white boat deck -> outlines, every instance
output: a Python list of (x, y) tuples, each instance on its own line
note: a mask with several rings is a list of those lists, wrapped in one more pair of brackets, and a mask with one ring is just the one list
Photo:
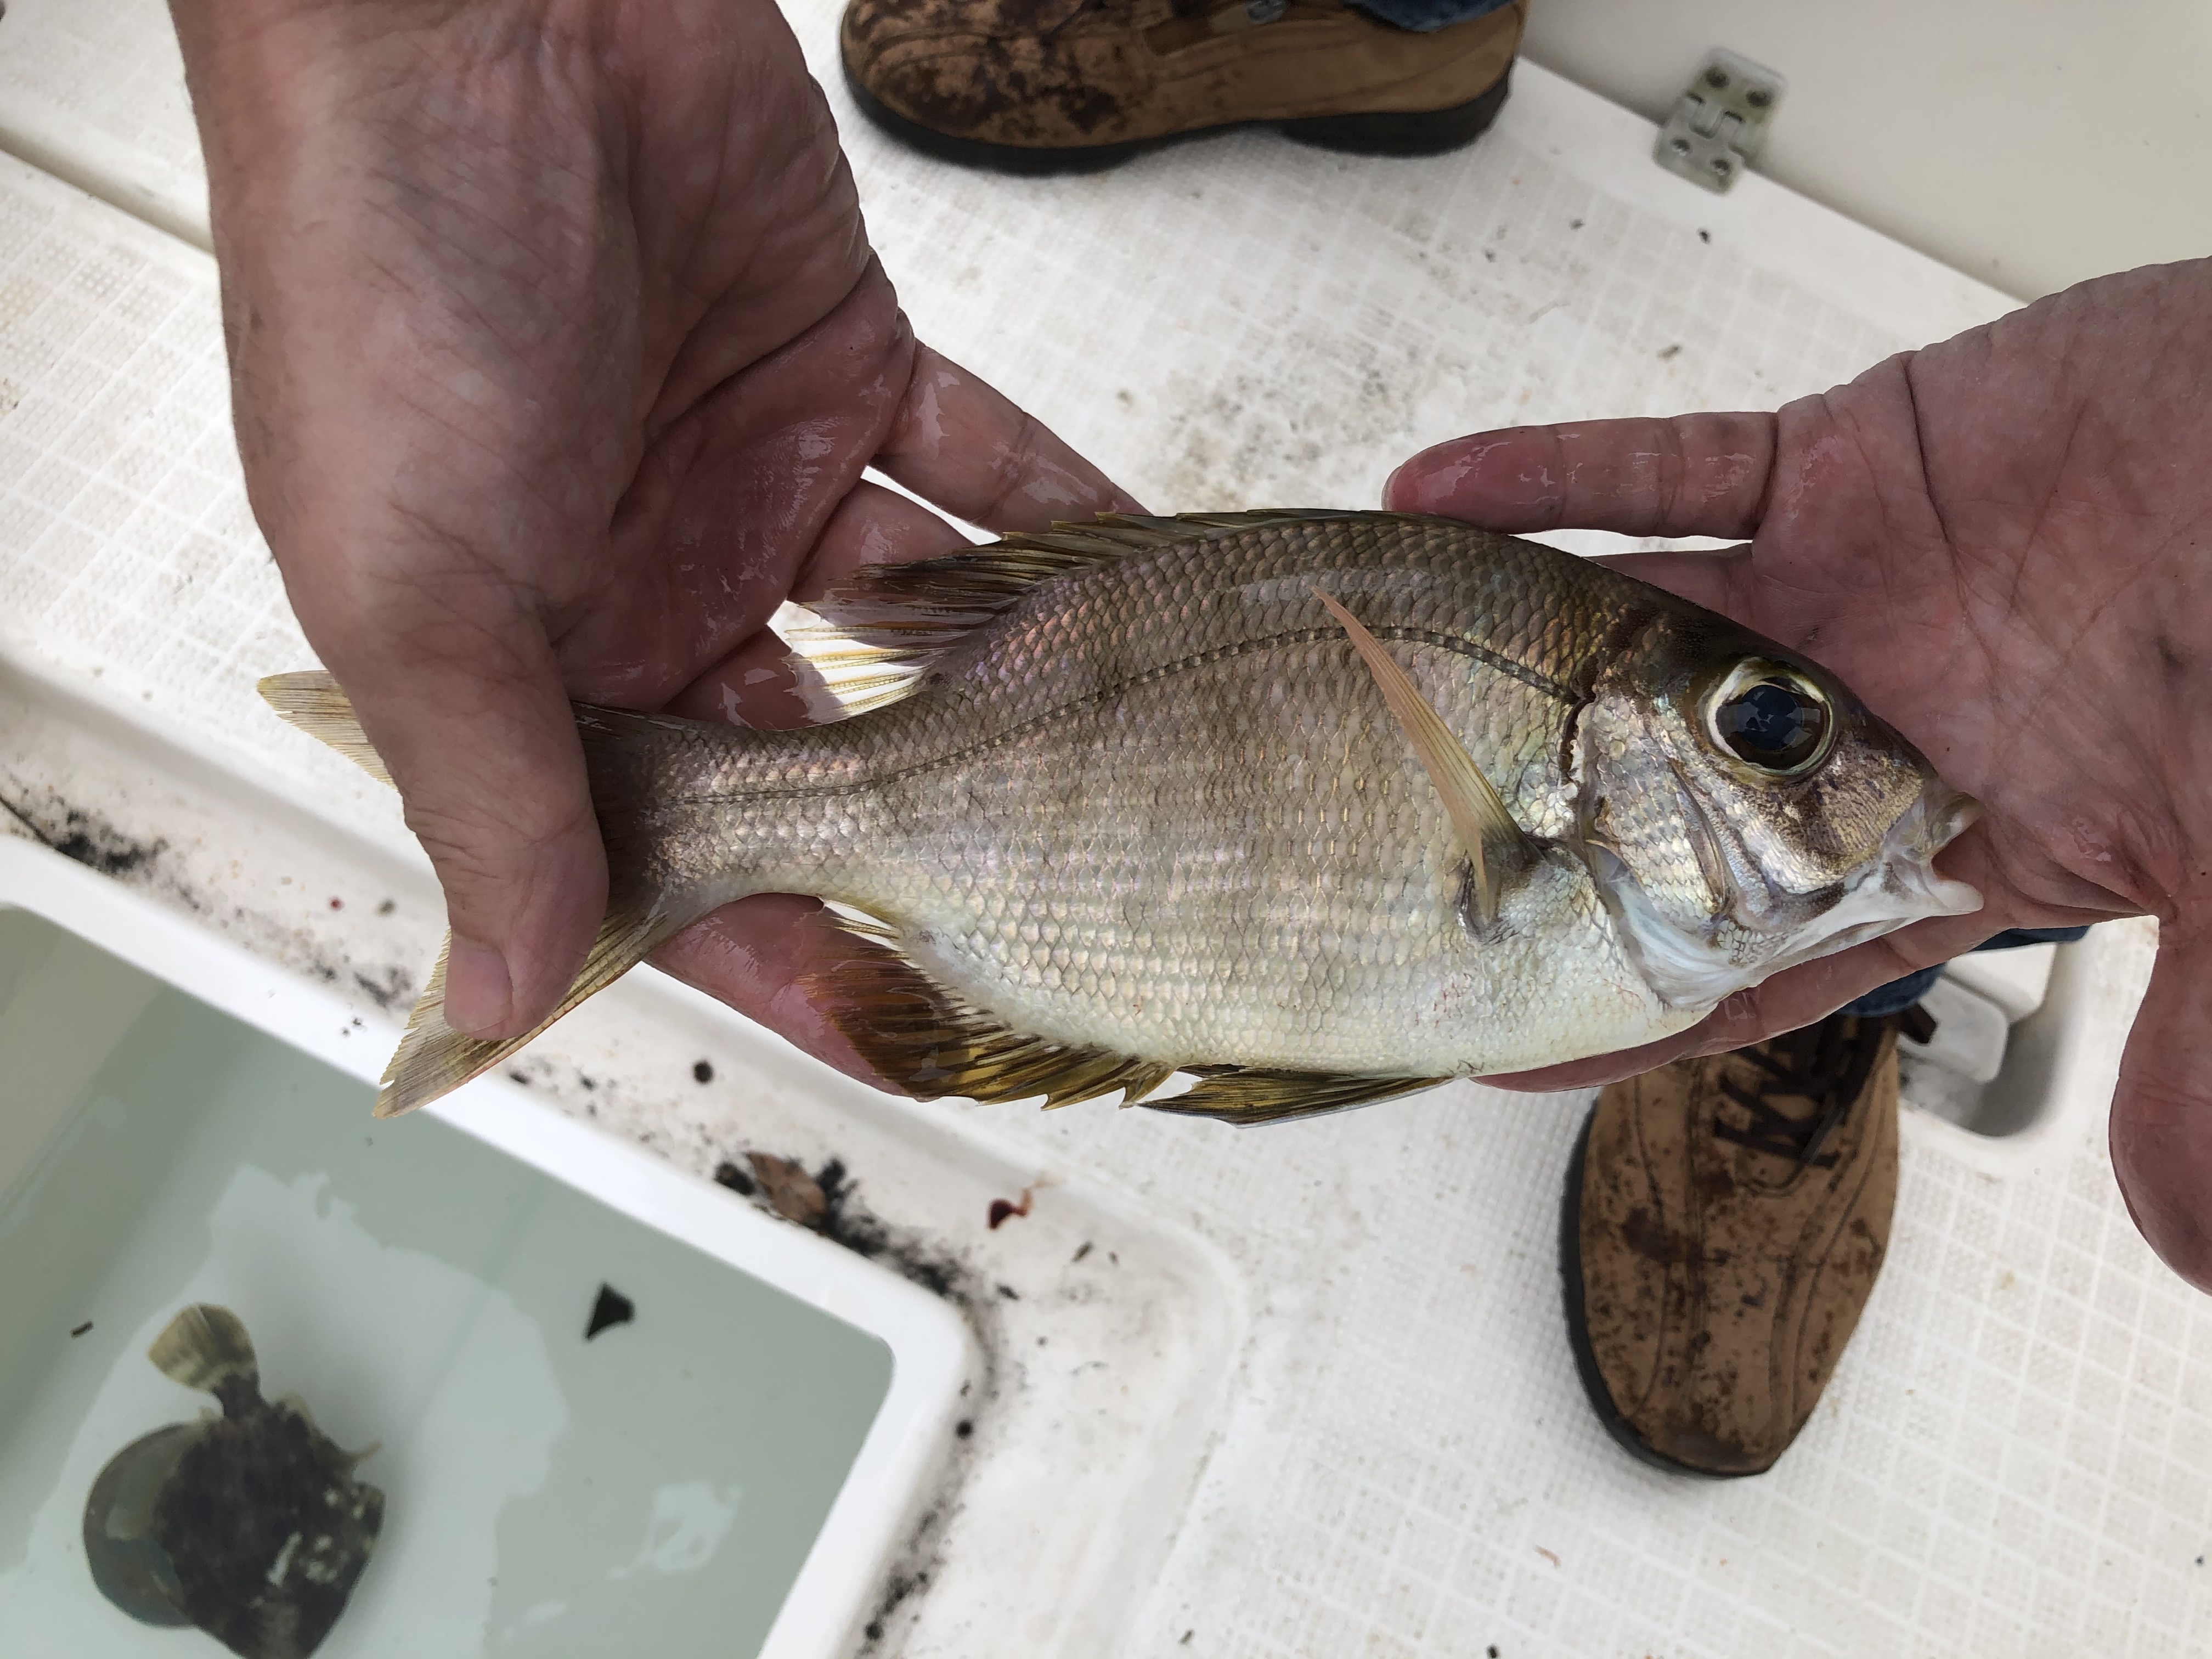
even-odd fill
[[(1670, 1480), (1622, 1455), (1586, 1409), (1563, 1332), (1556, 1265), (1559, 1188), (1583, 1098), (1510, 1097), (1470, 1086), (1264, 1133), (1091, 1105), (1058, 1112), (908, 1105), (862, 1091), (667, 981), (637, 975), (536, 1044), (521, 1069), (542, 1096), (701, 1170), (751, 1149), (847, 1166), (859, 1204), (891, 1230), (889, 1263), (945, 1283), (977, 1332), (975, 1434), (887, 1589), (872, 1653), (957, 1659), (1259, 1656), (1318, 1659), (2196, 1654), (2212, 1638), (2212, 1306), (2158, 1265), (2126, 1218), (2104, 1152), (2101, 1109), (2154, 938), (2147, 922), (2098, 929), (2054, 990), (2051, 1103), (2027, 1131), (1996, 1140), (1908, 1110), (1893, 1254), (1836, 1379), (1799, 1443), (1771, 1475), (1721, 1485)], [(1497, 130), (1467, 154), (1416, 163), (1340, 158), (1255, 135), (1184, 147), (1097, 178), (1024, 182), (957, 172), (893, 149), (853, 115), (833, 73), (833, 0), (789, 7), (843, 123), (873, 235), (922, 337), (999, 384), (1160, 510), (1372, 503), (1389, 468), (1421, 444), (1485, 425), (1708, 407), (1768, 407), (2010, 308), (2008, 299), (1755, 177), (1717, 199), (1652, 168), (1646, 123), (1528, 66)], [(436, 891), (389, 800), (351, 768), (267, 717), (252, 678), (309, 661), (247, 512), (228, 434), (226, 374), (190, 124), (159, 0), (12, 0), (0, 29), (0, 796), (21, 823), (278, 963), (346, 993), (381, 1043), (435, 946)], [(988, 1201), (1028, 1187), (1033, 1213), (988, 1230)]]

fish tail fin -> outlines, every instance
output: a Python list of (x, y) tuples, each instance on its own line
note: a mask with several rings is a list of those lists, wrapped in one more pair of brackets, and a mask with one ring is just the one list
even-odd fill
[(404, 1036), (383, 1074), (373, 1115), (381, 1119), (404, 1115), (472, 1079), (516, 1052), (588, 998), (617, 981), (696, 915), (669, 914), (637, 902), (617, 901), (611, 905), (580, 972), (553, 1012), (528, 1031), (509, 1039), (482, 1040), (453, 1030), (444, 1018), (444, 1003), (450, 933), (441, 946), (428, 984), (411, 1014)]
[(258, 1358), (243, 1325), (234, 1314), (221, 1305), (203, 1304), (188, 1306), (178, 1313), (149, 1347), (148, 1357), (160, 1371), (183, 1386), (202, 1392), (216, 1393), (235, 1381), (258, 1386)]
[(324, 671), (307, 671), (268, 676), (257, 682), (257, 690), (275, 712), (295, 727), (320, 740), (388, 786), (392, 781), (382, 759), (365, 735), (348, 697), (333, 676)]
[[(585, 752), (609, 871), (609, 905), (581, 969), (553, 1012), (530, 1030), (513, 1038), (486, 1042), (459, 1031), (446, 1023), (444, 1007), (450, 933), (382, 1079), (374, 1114), (384, 1119), (410, 1113), (499, 1064), (586, 999), (613, 982), (710, 905), (686, 907), (667, 890), (655, 868), (650, 829), (641, 820), (641, 793), (633, 787), (632, 763), (653, 743), (699, 732), (694, 722), (577, 703), (574, 710)], [(346, 756), (388, 784), (390, 775), (364, 733), (343, 690), (329, 673), (318, 671), (271, 676), (258, 683), (262, 696), (281, 717)]]

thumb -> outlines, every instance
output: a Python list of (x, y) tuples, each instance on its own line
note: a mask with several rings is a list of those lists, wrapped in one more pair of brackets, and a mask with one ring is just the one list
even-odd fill
[(2154, 971), (2124, 1054), (2110, 1119), (2110, 1151), (2122, 1193), (2140, 1232), (2167, 1265), (2200, 1290), (2212, 1291), (2212, 936), (2178, 925), (2164, 926)]
[(446, 980), (445, 1017), (453, 1028), (483, 1040), (522, 1036), (550, 1013), (580, 969), (605, 905), (606, 871), (574, 721), (544, 630), (534, 616), (517, 607), (501, 617), (464, 626), (447, 611), (435, 621), (380, 615), (367, 624), (356, 616), (341, 622), (342, 637), (315, 641), (401, 793), (407, 822), (430, 858), (445, 893), (452, 937)]

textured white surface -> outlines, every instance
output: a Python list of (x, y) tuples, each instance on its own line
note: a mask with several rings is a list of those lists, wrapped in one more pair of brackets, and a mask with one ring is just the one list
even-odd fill
[[(1104, 1109), (970, 1111), (957, 1124), (970, 1164), (1053, 1173), (1032, 1216), (988, 1234), (939, 1145), (948, 1113), (872, 1107), (739, 1030), (643, 992), (596, 1005), (537, 1048), (539, 1085), (581, 1110), (580, 1056), (598, 1073), (599, 1119), (695, 1165), (769, 1122), (857, 1159), (876, 1198), (1024, 1290), (985, 1334), (1006, 1397), (978, 1411), (977, 1455), (951, 1490), (933, 1577), (886, 1625), (888, 1650), (931, 1655), (1561, 1656), (2187, 1654), (2212, 1641), (2212, 1310), (2151, 1260), (2115, 1194), (2091, 1100), (2033, 1164), (1982, 1157), (1953, 1128), (1908, 1113), (1893, 1255), (1837, 1379), (1800, 1443), (1770, 1476), (1717, 1486), (1668, 1480), (1619, 1454), (1585, 1409), (1560, 1326), (1556, 1249), (1559, 1188), (1580, 1103), (1455, 1087), (1366, 1112), (1254, 1133)], [(1180, 149), (1101, 177), (1048, 185), (959, 174), (895, 152), (846, 119), (872, 229), (924, 337), (1001, 384), (1160, 508), (1370, 501), (1390, 465), (1417, 445), (1488, 422), (1774, 404), (1999, 310), (2002, 299), (1754, 179), (1723, 202), (1644, 198), (1648, 126), (1539, 72), (1524, 72), (1499, 130), (1468, 155), (1410, 165), (1332, 157), (1253, 135)], [(425, 923), (420, 864), (396, 861), (397, 818), (349, 769), (264, 718), (249, 677), (303, 660), (228, 455), (212, 271), (202, 256), (20, 167), (0, 167), (0, 593), (8, 650), (380, 845), (375, 874)], [(325, 912), (351, 842), (293, 888), (253, 860), (258, 824), (179, 816), (173, 860), (208, 873), (275, 951), (368, 950), (364, 907)], [(0, 784), (36, 811), (79, 805), (148, 835), (148, 802), (24, 720), (0, 726)], [(1062, 1241), (1125, 1214), (1122, 1249), (1179, 1236), (1231, 1264), (1231, 1293), (1071, 1276)], [(2101, 929), (2087, 988), (2110, 1050), (2140, 989), (2150, 932)], [(708, 1045), (765, 1092), (708, 1106), (663, 1085), (668, 1054)], [(1109, 1504), (1113, 1481), (1211, 1444), (1202, 1477)], [(1235, 1352), (1225, 1395), (1194, 1360), (1190, 1308)], [(97, 15), (159, 22), (147, 0), (69, 0), (70, 28)], [(1151, 1529), (1138, 1547), (1074, 1524), (1084, 1507)], [(797, 19), (820, 65), (834, 9), (816, 0)], [(0, 28), (60, 27), (61, 7), (24, 3)], [(99, 103), (65, 87), (42, 94), (55, 109)], [(1113, 1561), (1164, 1562), (1124, 1582)]]

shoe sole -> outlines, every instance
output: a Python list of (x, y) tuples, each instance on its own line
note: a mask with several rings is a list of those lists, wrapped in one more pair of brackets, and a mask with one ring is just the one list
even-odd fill
[(1005, 173), (1035, 176), (1101, 171), (1166, 145), (1252, 127), (1270, 127), (1300, 143), (1346, 153), (1410, 157), (1447, 153), (1474, 142), (1493, 123), (1510, 91), (1510, 66), (1490, 88), (1463, 104), (1429, 112), (1385, 112), (1233, 123), (1095, 146), (1037, 148), (1000, 144), (945, 135), (894, 112), (875, 97), (841, 59), (847, 87), (863, 113), (879, 128), (917, 150), (947, 161)]
[(1596, 1114), (1594, 1106), (1577, 1139), (1568, 1170), (1561, 1209), (1560, 1266), (1567, 1331), (1580, 1380), (1595, 1413), (1613, 1440), (1638, 1461), (1669, 1474), (1721, 1481), (1747, 1478), (1764, 1470), (1717, 1470), (1681, 1462), (1656, 1449), (1640, 1437), (1619, 1410), (1605, 1381), (1589, 1337), (1579, 1237), (1580, 1206), (1589, 1139)]

